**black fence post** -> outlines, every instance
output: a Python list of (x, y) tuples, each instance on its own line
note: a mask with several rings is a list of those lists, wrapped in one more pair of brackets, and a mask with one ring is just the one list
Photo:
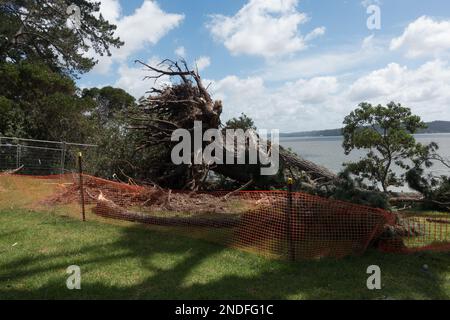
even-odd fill
[(86, 221), (85, 216), (85, 199), (84, 194), (83, 175), (82, 157), (82, 153), (80, 152), (79, 152), (78, 156), (78, 160), (79, 178), (80, 194), (81, 200), (82, 216), (82, 220), (85, 221)]
[(294, 182), (292, 178), (288, 178), (287, 183), (288, 190), (287, 195), (287, 226), (288, 248), (289, 258), (292, 262), (296, 260), (295, 253), (295, 246), (293, 240), (293, 233), (292, 222), (294, 217), (293, 216), (294, 212), (293, 211), (293, 201), (292, 194), (293, 184)]

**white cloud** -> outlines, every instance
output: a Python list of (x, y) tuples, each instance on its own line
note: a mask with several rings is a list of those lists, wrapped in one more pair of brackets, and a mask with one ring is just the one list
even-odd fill
[(152, 80), (144, 80), (146, 73), (143, 68), (139, 67), (130, 67), (126, 65), (119, 66), (118, 73), (119, 77), (113, 86), (118, 87), (123, 89), (138, 99), (142, 96), (144, 96), (146, 92), (150, 90), (152, 84)]
[(211, 62), (211, 61), (210, 57), (206, 56), (200, 56), (195, 62), (195, 64), (199, 71), (201, 71), (210, 66)]
[(326, 30), (326, 28), (324, 27), (318, 27), (304, 37), (305, 42), (308, 42), (325, 34)]
[(185, 16), (176, 14), (168, 14), (161, 10), (156, 2), (150, 1), (144, 1), (142, 5), (130, 16), (126, 16), (119, 20), (117, 32), (126, 44), (117, 52), (121, 58), (126, 58), (131, 54), (141, 49), (147, 44), (154, 45), (170, 30), (179, 25)]
[(315, 105), (322, 103), (327, 100), (333, 95), (337, 92), (338, 86), (338, 82), (336, 77), (316, 77), (306, 80), (301, 78), (295, 82), (285, 84), (282, 88), (282, 94), (285, 96), (289, 96), (295, 99), (302, 104)]
[(101, 0), (100, 8), (100, 12), (105, 19), (111, 23), (116, 23), (121, 15), (122, 10), (120, 5), (119, 0)]
[(386, 68), (374, 71), (354, 82), (350, 88), (350, 96), (353, 100), (358, 101), (366, 100), (378, 97), (386, 97), (388, 96), (397, 89), (403, 89), (403, 84), (408, 79), (405, 79), (407, 68), (394, 63), (390, 63)]
[(410, 107), (420, 115), (430, 120), (450, 118), (450, 74), (450, 67), (447, 62), (436, 60), (425, 63), (416, 69), (409, 69), (408, 67), (393, 63), (382, 69), (374, 71), (354, 82), (350, 88), (349, 93), (349, 98), (354, 101), (359, 101), (366, 100), (375, 103), (385, 103), (391, 101), (399, 102)]
[(314, 130), (339, 127), (342, 123), (344, 117), (361, 102), (365, 101), (375, 104), (386, 104), (391, 101), (395, 101), (411, 108), (413, 112), (417, 114), (427, 121), (439, 119), (450, 119), (450, 64), (439, 60), (435, 60), (426, 63), (416, 68), (410, 68), (394, 63), (390, 63), (385, 67), (368, 73), (358, 78), (351, 80), (345, 77), (332, 77), (328, 76), (307, 78), (285, 83), (278, 86), (266, 83), (262, 77), (239, 78), (233, 75), (212, 83), (211, 88), (214, 98), (224, 100), (224, 120), (237, 116), (243, 111), (254, 119), (258, 127), (268, 129), (277, 128), (284, 132), (293, 131)]
[[(223, 122), (244, 112), (254, 119), (258, 127), (268, 129), (279, 129), (284, 132), (293, 131), (313, 130), (337, 127), (341, 125), (343, 118), (361, 102), (365, 101), (375, 104), (385, 104), (393, 100), (409, 107), (426, 121), (450, 118), (450, 77), (450, 64), (439, 60), (433, 60), (413, 69), (396, 63), (390, 63), (385, 67), (368, 73), (358, 78), (351, 80), (345, 77), (321, 76), (299, 79), (276, 86), (259, 76), (242, 78), (232, 75), (216, 81), (205, 80), (205, 84), (211, 82), (210, 90), (213, 98), (223, 100), (224, 107)], [(139, 65), (133, 67), (121, 66), (118, 71), (120, 77), (114, 85), (126, 90), (138, 98), (154, 86), (160, 87), (169, 83), (169, 77), (161, 78), (156, 84), (153, 79), (141, 80), (146, 76), (155, 75)], [(154, 57), (147, 63), (157, 65), (161, 59)]]
[[(137, 99), (143, 96), (153, 87), (159, 88), (165, 85), (170, 84), (170, 79), (167, 75), (160, 78), (155, 81), (155, 79), (144, 79), (145, 77), (154, 76), (157, 74), (144, 66), (137, 64), (133, 67), (130, 67), (124, 64), (119, 67), (118, 72), (118, 78), (114, 85), (116, 87), (122, 88), (132, 95)], [(161, 59), (157, 57), (152, 57), (147, 63), (148, 65), (155, 66), (160, 63)], [(162, 65), (158, 67), (163, 68)]]
[(155, 1), (145, 0), (131, 15), (123, 16), (119, 1), (115, 0), (102, 0), (100, 10), (101, 14), (109, 21), (117, 26), (115, 35), (120, 37), (125, 44), (119, 49), (111, 48), (112, 57), (102, 56), (104, 57), (96, 56), (91, 52), (87, 54), (93, 55), (99, 62), (93, 71), (104, 74), (108, 72), (113, 62), (117, 61), (121, 63), (126, 62), (130, 58), (134, 54), (148, 45), (154, 45), (171, 30), (179, 25), (184, 18), (185, 15), (168, 13), (164, 12)]
[(365, 38), (362, 42), (360, 46), (348, 48), (340, 48), (329, 51), (321, 52), (311, 55), (276, 61), (269, 61), (262, 72), (263, 78), (277, 81), (284, 80), (298, 79), (300, 77), (306, 78), (317, 76), (324, 76), (341, 73), (349, 70), (354, 71), (358, 68), (366, 64), (371, 64), (384, 57), (385, 49), (385, 45), (380, 43), (373, 35)]
[(224, 100), (224, 108), (223, 121), (236, 116), (243, 112), (252, 117), (260, 128), (271, 129), (280, 129), (281, 131), (314, 129), (314, 124), (317, 124), (318, 118), (322, 118), (322, 125), (327, 125), (328, 120), (325, 116), (327, 112), (334, 112), (332, 107), (326, 104), (334, 99), (333, 95), (338, 89), (337, 79), (332, 77), (319, 77), (306, 80), (301, 78), (295, 82), (287, 83), (277, 88), (272, 88), (266, 85), (263, 79), (259, 77), (250, 77), (242, 79), (235, 76), (229, 76), (211, 84), (211, 90), (214, 98)]
[(180, 46), (176, 48), (174, 52), (177, 57), (185, 58), (186, 54), (186, 50), (184, 46)]
[(308, 41), (321, 35), (326, 31), (323, 27), (316, 29), (305, 37), (299, 34), (299, 26), (309, 20), (307, 15), (297, 10), (298, 0), (251, 0), (246, 4), (233, 16), (226, 16), (218, 14), (211, 16), (211, 20), (208, 26), (213, 37), (217, 40), (224, 43), (225, 47), (234, 55), (244, 54), (262, 56), (266, 58), (290, 54), (306, 49)]
[(443, 55), (450, 55), (450, 20), (435, 21), (431, 17), (423, 16), (408, 25), (401, 36), (391, 40), (390, 50), (403, 50), (408, 58), (430, 57), (437, 57)]

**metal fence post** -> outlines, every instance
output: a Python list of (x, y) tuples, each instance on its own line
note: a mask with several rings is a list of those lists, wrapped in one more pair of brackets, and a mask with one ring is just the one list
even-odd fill
[(289, 258), (291, 261), (295, 261), (296, 259), (295, 247), (293, 239), (293, 231), (294, 231), (292, 227), (293, 215), (294, 214), (293, 209), (293, 201), (292, 194), (293, 184), (294, 182), (292, 178), (288, 178), (287, 183), (288, 190), (287, 195), (287, 226), (288, 248)]
[(64, 142), (62, 143), (61, 156), (61, 175), (65, 174), (64, 173), (65, 165), (66, 149), (66, 142)]
[(78, 157), (78, 162), (79, 176), (80, 196), (81, 200), (82, 218), (83, 221), (86, 221), (85, 216), (85, 199), (84, 194), (83, 175), (82, 158), (82, 154), (83, 153), (79, 152)]
[(16, 147), (17, 148), (16, 163), (16, 168), (19, 168), (20, 167), (21, 159), (21, 146), (19, 142)]

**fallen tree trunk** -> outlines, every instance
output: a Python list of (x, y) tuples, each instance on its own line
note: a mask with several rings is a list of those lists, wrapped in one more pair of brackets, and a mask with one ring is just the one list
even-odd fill
[(315, 188), (319, 182), (321, 183), (333, 182), (337, 180), (337, 175), (328, 169), (313, 162), (305, 159), (298, 155), (293, 154), (284, 148), (280, 147), (279, 150), (279, 164), (281, 172), (281, 180), (279, 175), (269, 176), (264, 177), (264, 179), (254, 179), (258, 177), (262, 166), (260, 165), (248, 165), (229, 164), (219, 165), (212, 169), (214, 171), (241, 183), (245, 183), (252, 179), (255, 180), (254, 185), (258, 186), (265, 185), (263, 186), (280, 184), (284, 185), (287, 177), (291, 177), (296, 180), (305, 182)]
[[(139, 150), (146, 150), (159, 156), (151, 169), (150, 177), (157, 180), (160, 185), (167, 187), (182, 189), (198, 190), (206, 179), (208, 172), (212, 170), (238, 182), (244, 184), (251, 180), (256, 187), (284, 184), (288, 176), (298, 180), (302, 180), (316, 187), (324, 183), (331, 183), (338, 178), (334, 173), (283, 148), (279, 147), (279, 170), (272, 176), (261, 176), (260, 171), (262, 166), (260, 159), (256, 165), (235, 165), (231, 164), (211, 165), (207, 163), (188, 165), (174, 165), (171, 160), (171, 152), (176, 143), (171, 140), (174, 131), (178, 129), (185, 129), (192, 133), (194, 129), (194, 123), (199, 120), (202, 124), (202, 134), (209, 129), (221, 129), (220, 116), (222, 112), (222, 102), (213, 100), (203, 84), (197, 71), (189, 69), (184, 61), (180, 63), (166, 60), (158, 68), (139, 62), (150, 70), (154, 74), (147, 78), (156, 80), (164, 76), (178, 79), (167, 85), (158, 88), (154, 87), (150, 91), (151, 95), (142, 101), (139, 110), (131, 117), (135, 122), (131, 129), (140, 130), (145, 137)], [(245, 154), (249, 154), (249, 143), (245, 143)], [(190, 158), (194, 159), (197, 155), (192, 151)], [(230, 152), (236, 153), (239, 146)], [(193, 139), (191, 145), (195, 145)], [(208, 142), (204, 142), (204, 148)]]
[(420, 196), (418, 197), (393, 197), (389, 199), (390, 203), (394, 204), (403, 203), (421, 203), (425, 202), (425, 198)]
[(183, 226), (200, 227), (223, 228), (231, 228), (237, 226), (239, 222), (239, 217), (231, 217), (227, 218), (223, 217), (213, 219), (200, 217), (189, 217), (185, 218), (177, 217), (159, 217), (127, 210), (115, 204), (113, 201), (106, 198), (100, 193), (96, 201), (96, 206), (92, 209), (95, 214), (104, 217), (128, 221), (161, 226)]
[(299, 170), (303, 171), (313, 179), (321, 179), (325, 181), (333, 181), (337, 179), (337, 175), (328, 169), (313, 162), (305, 159), (288, 151), (285, 149), (280, 147), (280, 158), (283, 164), (290, 167), (294, 167)]

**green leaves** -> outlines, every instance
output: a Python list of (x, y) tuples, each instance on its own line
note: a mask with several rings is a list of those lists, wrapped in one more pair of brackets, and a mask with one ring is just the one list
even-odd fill
[[(20, 62), (16, 64), (8, 63), (0, 63), (0, 78), (4, 80), (0, 82), (0, 135), (49, 140), (99, 144), (98, 153), (91, 152), (90, 158), (91, 162), (86, 163), (87, 169), (91, 172), (102, 176), (111, 177), (113, 173), (119, 173), (122, 168), (127, 172), (131, 171), (130, 167), (138, 139), (127, 130), (128, 123), (125, 114), (129, 109), (135, 107), (135, 99), (123, 90), (111, 87), (86, 89), (80, 92), (70, 77), (53, 71), (43, 63)], [(145, 159), (137, 161), (140, 166), (146, 163)]]
[(226, 129), (235, 129), (233, 130), (241, 129), (245, 131), (250, 129), (252, 130), (256, 130), (256, 126), (254, 125), (254, 121), (244, 113), (240, 113), (242, 114), (238, 118), (234, 118), (227, 121), (225, 125)]
[(82, 97), (90, 99), (94, 102), (93, 107), (89, 110), (92, 112), (92, 116), (97, 118), (100, 125), (106, 125), (110, 126), (116, 124), (119, 116), (124, 116), (125, 113), (135, 106), (135, 98), (122, 89), (107, 86), (100, 89), (96, 88), (84, 89), (82, 93)]
[[(418, 116), (412, 114), (411, 110), (391, 101), (387, 106), (373, 106), (368, 103), (362, 103), (344, 119), (344, 127), (343, 132), (344, 136), (343, 147), (347, 156), (355, 149), (363, 149), (368, 151), (367, 155), (358, 162), (344, 164), (349, 171), (361, 179), (365, 179), (376, 185), (380, 184), (385, 193), (389, 186), (401, 186), (404, 182), (404, 174), (398, 175), (393, 170), (394, 165), (405, 170), (409, 170), (416, 160), (421, 154), (422, 157), (434, 148), (434, 145), (426, 146), (416, 143), (413, 134), (426, 126)], [(424, 159), (422, 163), (429, 164)]]
[[(53, 70), (74, 76), (79, 73), (88, 72), (95, 64), (95, 60), (84, 55), (89, 49), (99, 55), (110, 54), (110, 47), (120, 47), (123, 43), (114, 34), (115, 26), (104, 20), (102, 16), (97, 14), (99, 10), (99, 3), (95, 3), (85, 0), (50, 0), (45, 1), (24, 0), (20, 1), (3, 1), (0, 5), (0, 19), (2, 23), (0, 27), (0, 62), (18, 62), (26, 60), (43, 62)], [(68, 7), (73, 4), (80, 8), (81, 18), (81, 26), (76, 29), (69, 28), (67, 24), (69, 16), (66, 11)]]
[(85, 120), (83, 113), (88, 107), (87, 100), (80, 98), (77, 94), (77, 89), (72, 79), (68, 77), (52, 71), (45, 64), (20, 62), (16, 64), (6, 63), (0, 64), (0, 78), (4, 80), (0, 84), (0, 134), (11, 136), (49, 140), (83, 141), (91, 133), (82, 125)]

